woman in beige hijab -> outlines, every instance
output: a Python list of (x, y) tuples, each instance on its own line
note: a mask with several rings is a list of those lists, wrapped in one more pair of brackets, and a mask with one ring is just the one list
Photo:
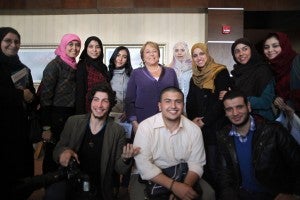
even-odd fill
[(201, 42), (193, 45), (191, 50), (192, 60), (192, 65), (193, 74), (191, 79), (189, 92), (187, 98), (186, 109), (188, 118), (198, 125), (201, 128), (203, 135), (206, 153), (206, 167), (204, 175), (204, 179), (206, 180), (216, 189), (215, 185), (216, 177), (216, 131), (221, 128), (226, 120), (221, 100), (219, 100), (219, 95), (220, 91), (226, 91), (230, 86), (230, 77), (226, 66), (216, 63), (209, 53), (207, 46)]

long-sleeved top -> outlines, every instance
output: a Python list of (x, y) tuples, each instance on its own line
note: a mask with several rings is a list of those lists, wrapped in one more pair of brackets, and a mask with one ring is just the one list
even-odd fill
[[(101, 156), (101, 168), (100, 177), (102, 192), (102, 198), (104, 199), (113, 200), (113, 175), (115, 169), (119, 174), (124, 174), (130, 169), (132, 162), (127, 164), (123, 162), (121, 156), (123, 147), (126, 143), (126, 139), (124, 131), (122, 127), (109, 118), (106, 123), (106, 127), (104, 135)], [(88, 123), (90, 118), (90, 114), (86, 114), (84, 115), (75, 115), (70, 117), (67, 121), (64, 129), (62, 133), (61, 132), (61, 137), (54, 150), (53, 155), (54, 160), (58, 163), (59, 156), (63, 151), (67, 149), (71, 149), (78, 153), (85, 135)]]
[(203, 167), (206, 162), (204, 147), (201, 129), (199, 127), (182, 115), (181, 118), (178, 130), (172, 133), (168, 131), (164, 123), (161, 112), (140, 123), (134, 139), (134, 146), (141, 147), (140, 153), (135, 158), (136, 167), (138, 172), (144, 180), (149, 180), (161, 173), (161, 169), (174, 166), (185, 161), (188, 164), (189, 170), (195, 172), (200, 178), (203, 173)]
[[(0, 56), (0, 110), (1, 115), (0, 120), (1, 140), (0, 145), (1, 158), (5, 164), (3, 166), (4, 177), (2, 179), (5, 183), (1, 191), (5, 191), (2, 198), (7, 199), (15, 199), (26, 198), (18, 194), (14, 191), (16, 185), (20, 179), (32, 176), (34, 171), (34, 167), (33, 150), (31, 142), (29, 141), (28, 118), (26, 107), (30, 104), (23, 105), (25, 104), (24, 98), (23, 89), (17, 89), (11, 78), (11, 66), (7, 63), (6, 63), (1, 51)], [(27, 70), (28, 74), (28, 84), (23, 88), (28, 88), (34, 94), (34, 89), (30, 70), (24, 66)]]
[(127, 89), (127, 85), (129, 80), (129, 76), (126, 74), (125, 69), (119, 69), (121, 70), (115, 69), (113, 72), (113, 76), (110, 82), (112, 88), (116, 93), (117, 103), (112, 109), (113, 112), (117, 112), (122, 113), (124, 112), (125, 98)]
[(264, 117), (269, 120), (274, 120), (274, 114), (271, 106), (273, 101), (275, 97), (275, 89), (274, 91), (275, 86), (275, 82), (276, 81), (272, 80), (266, 85), (265, 89), (262, 92), (260, 96), (248, 96), (247, 98), (250, 103), (252, 111), (254, 114), (258, 114)]
[(184, 112), (186, 112), (186, 101), (189, 90), (191, 77), (192, 77), (192, 69), (188, 69), (190, 70), (182, 71), (181, 74), (178, 76), (177, 76), (179, 84), (179, 87), (182, 91), (184, 95), (184, 104), (185, 102)]
[[(300, 147), (284, 127), (279, 122), (267, 122), (260, 117), (254, 117), (256, 129), (254, 130), (252, 142), (252, 155), (251, 162), (253, 166), (255, 177), (271, 194), (275, 196), (280, 193), (296, 194), (300, 195)], [(240, 188), (242, 182), (241, 177), (234, 139), (234, 136), (229, 136), (232, 126), (227, 126), (217, 134), (219, 155), (220, 161), (218, 165), (220, 167), (219, 171), (218, 182), (220, 190), (220, 199), (227, 200), (238, 199), (238, 191)]]
[(190, 89), (187, 98), (186, 108), (188, 119), (192, 120), (197, 117), (203, 117), (202, 121), (206, 124), (203, 126), (202, 130), (204, 134), (204, 140), (206, 144), (214, 145), (216, 142), (216, 131), (221, 128), (226, 120), (222, 102), (219, 99), (219, 92), (223, 90), (228, 90), (228, 87), (230, 87), (230, 79), (229, 74), (227, 69), (224, 69), (217, 74), (214, 80), (215, 89), (214, 93), (209, 89), (201, 88), (195, 85), (193, 79), (191, 79), (190, 84)]
[(178, 87), (178, 82), (176, 74), (174, 69), (166, 67), (161, 66), (162, 70), (161, 75), (157, 81), (150, 73), (145, 66), (144, 67), (133, 70), (128, 83), (126, 96), (125, 101), (125, 108), (126, 114), (130, 121), (138, 120), (136, 122), (140, 122), (149, 117), (159, 112), (158, 107), (160, 92), (165, 88), (170, 86), (174, 86)]
[(41, 84), (42, 84), (40, 102), (42, 110), (42, 124), (44, 125), (51, 126), (52, 124), (51, 120), (52, 116), (53, 107), (73, 109), (75, 108), (75, 95), (76, 85), (75, 80), (76, 70), (72, 68), (67, 64), (61, 60), (62, 59), (58, 56), (50, 62), (46, 67), (43, 72), (43, 76)]

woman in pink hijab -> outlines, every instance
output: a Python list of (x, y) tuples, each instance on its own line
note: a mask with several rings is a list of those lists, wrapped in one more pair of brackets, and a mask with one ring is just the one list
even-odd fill
[(42, 138), (45, 142), (45, 152), (43, 164), (43, 174), (57, 170), (58, 166), (53, 160), (52, 154), (56, 141), (59, 141), (60, 134), (68, 117), (75, 113), (75, 96), (76, 84), (75, 79), (77, 66), (76, 59), (80, 52), (81, 44), (80, 38), (74, 34), (65, 34), (62, 38), (60, 43), (55, 52), (56, 57), (47, 65), (43, 72), (43, 76), (40, 89), (41, 121), (43, 128)]

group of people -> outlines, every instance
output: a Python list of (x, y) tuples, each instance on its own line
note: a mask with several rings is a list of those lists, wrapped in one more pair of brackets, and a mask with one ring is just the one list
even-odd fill
[[(30, 69), (19, 60), (18, 55), (21, 40), (19, 32), (10, 27), (0, 27), (1, 46), (0, 59), (1, 110), (6, 118), (1, 121), (1, 130), (7, 131), (1, 147), (5, 153), (2, 157), (8, 162), (5, 168), (9, 175), (5, 190), (9, 198), (16, 199), (24, 199), (30, 194), (19, 194), (14, 191), (17, 180), (33, 175), (33, 149), (28, 136), (29, 126), (28, 115), (38, 104), (40, 108), (43, 141), (45, 150), (43, 165), (43, 173), (53, 172), (60, 166), (67, 167), (71, 159), (75, 158), (80, 165), (80, 169), (89, 175), (96, 199), (115, 199), (114, 188), (119, 186), (120, 174), (124, 174), (122, 181), (129, 181), (130, 198), (134, 200), (153, 199), (298, 199), (300, 194), (300, 147), (287, 129), (275, 121), (276, 109), (285, 112), (300, 114), (300, 56), (293, 50), (286, 33), (271, 33), (264, 39), (262, 51), (265, 55), (260, 55), (253, 44), (247, 38), (240, 38), (232, 44), (231, 51), (235, 64), (230, 74), (226, 66), (215, 62), (210, 55), (207, 45), (203, 43), (197, 43), (192, 46), (190, 54), (187, 43), (179, 42), (174, 45), (172, 62), (166, 67), (159, 63), (160, 53), (158, 44), (151, 41), (146, 42), (139, 51), (144, 66), (133, 70), (128, 48), (121, 46), (115, 49), (107, 67), (103, 62), (103, 43), (96, 35), (87, 38), (81, 53), (81, 39), (75, 34), (65, 34), (55, 51), (56, 57), (44, 68), (42, 80), (37, 94), (34, 89)], [(75, 199), (71, 185), (65, 180), (46, 187), (45, 199)], [(165, 174), (162, 170), (177, 166), (183, 163), (187, 164), (187, 170), (181, 182)], [(110, 117), (111, 112), (119, 113), (118, 121), (130, 123), (132, 127), (131, 141), (127, 139), (123, 127)], [(155, 183), (169, 191), (161, 196), (151, 196), (147, 192), (150, 183)], [(79, 55), (79, 63), (75, 61)]]

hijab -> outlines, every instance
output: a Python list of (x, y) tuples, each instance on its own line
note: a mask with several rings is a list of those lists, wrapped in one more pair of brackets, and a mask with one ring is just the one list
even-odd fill
[[(245, 93), (248, 96), (260, 96), (263, 91), (272, 78), (272, 73), (268, 65), (258, 53), (255, 48), (253, 44), (246, 38), (240, 38), (233, 43), (231, 47), (231, 51), (233, 58), (236, 63), (233, 67), (231, 74), (233, 75), (233, 79), (235, 83), (235, 86)], [(239, 63), (235, 57), (234, 51), (235, 47), (239, 44), (243, 44), (250, 47), (251, 51), (251, 57), (246, 64)]]
[[(3, 53), (1, 47), (0, 50), (0, 60), (1, 66), (11, 74), (14, 72), (18, 71), (23, 68), (26, 67), (20, 60), (18, 55), (17, 54), (13, 56), (7, 56)], [(9, 33), (11, 33), (16, 34), (19, 39), (21, 42), (21, 38), (19, 33), (14, 29), (10, 27), (1, 27), (0, 30), (0, 41), (2, 41), (5, 36)]]
[(271, 68), (274, 73), (276, 81), (276, 91), (279, 96), (285, 99), (285, 100), (289, 98), (290, 85), (290, 81), (291, 71), (293, 61), (297, 54), (292, 48), (292, 46), (288, 37), (285, 33), (279, 32), (275, 32), (277, 33), (271, 33), (266, 37), (265, 41), (271, 37), (275, 36), (278, 40), (282, 50), (280, 54), (279, 54), (274, 58), (268, 61), (271, 63)]
[[(173, 48), (173, 59), (169, 66), (170, 67), (174, 68), (175, 71), (177, 75), (177, 77), (180, 77), (183, 72), (187, 71), (192, 69), (192, 60), (191, 56), (189, 52), (188, 46), (186, 42), (179, 42), (175, 44)], [(182, 61), (180, 61), (176, 58), (175, 53), (176, 48), (178, 48), (178, 46), (182, 46), (183, 47), (185, 51), (185, 55)]]
[[(102, 73), (107, 79), (107, 67), (103, 62), (104, 55), (103, 50), (103, 46), (102, 42), (99, 38), (95, 36), (90, 36), (92, 37), (87, 38), (84, 45), (84, 48), (80, 56), (80, 60), (85, 60), (86, 64), (92, 66)], [(94, 41), (98, 42), (99, 45), (101, 50), (99, 57), (95, 58), (95, 59), (90, 57), (87, 52), (88, 46), (91, 41)]]
[(191, 50), (192, 53), (196, 48), (200, 48), (206, 55), (207, 56), (207, 60), (204, 67), (200, 70), (193, 60), (192, 64), (192, 68), (193, 72), (192, 78), (196, 86), (200, 88), (211, 89), (213, 93), (215, 89), (214, 80), (218, 73), (223, 70), (226, 69), (226, 66), (216, 63), (209, 53), (206, 45), (202, 43), (198, 43), (194, 44)]
[[(293, 60), (297, 54), (292, 48), (292, 46), (288, 37), (285, 33), (279, 32), (275, 32), (277, 33), (271, 33), (268, 35), (276, 35), (282, 50), (281, 53), (274, 58), (268, 61), (273, 65), (271, 65), (271, 69), (275, 72), (275, 76), (279, 78), (279, 79), (289, 73), (290, 73), (292, 65)], [(267, 39), (270, 38), (269, 36)]]
[(67, 63), (71, 68), (76, 69), (76, 59), (74, 58), (69, 57), (66, 53), (66, 48), (69, 42), (74, 41), (74, 40), (80, 42), (81, 44), (81, 41), (79, 37), (77, 35), (73, 34), (65, 34), (62, 38), (60, 43), (58, 47), (56, 48), (55, 53), (57, 55), (66, 63)]

